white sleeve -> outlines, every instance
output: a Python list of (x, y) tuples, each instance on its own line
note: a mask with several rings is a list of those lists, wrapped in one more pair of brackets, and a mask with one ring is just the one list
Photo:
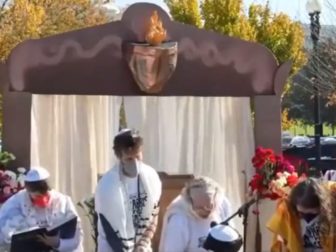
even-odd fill
[(97, 252), (113, 252), (112, 248), (111, 248), (106, 239), (106, 236), (103, 228), (101, 224), (100, 218), (98, 218), (98, 224), (97, 222), (98, 228), (97, 226), (98, 230), (97, 247)]
[(76, 215), (78, 219), (76, 232), (74, 237), (70, 239), (62, 239), (61, 238), (59, 248), (58, 246), (57, 251), (62, 252), (74, 251), (75, 250), (81, 247), (82, 247), (83, 237), (83, 231), (82, 229), (80, 220), (74, 205), (73, 204), (71, 198), (67, 196), (67, 202), (66, 211), (67, 211), (66, 215)]
[(0, 211), (0, 244), (5, 244), (9, 242), (11, 237), (10, 233), (12, 233), (16, 231), (15, 224), (14, 226), (8, 225), (11, 221), (13, 218), (18, 217), (24, 218), (20, 207), (19, 198), (19, 193), (15, 195), (14, 195), (10, 198), (1, 206)]
[(232, 206), (229, 200), (225, 197), (224, 198), (222, 203), (223, 213), (225, 218), (227, 218), (231, 216), (232, 214)]
[[(228, 218), (233, 214), (232, 211), (232, 206), (229, 200), (225, 197), (224, 198), (220, 207), (221, 214), (220, 212), (220, 214), (222, 221), (224, 221)], [(234, 224), (232, 220), (230, 220), (229, 223), (230, 226), (234, 227)]]
[(179, 214), (175, 214), (175, 215), (170, 216), (165, 227), (162, 228), (166, 229), (164, 231), (164, 238), (163, 236), (160, 242), (160, 251), (158, 252), (184, 252), (187, 248), (189, 239), (188, 230), (188, 221), (185, 216)]
[(74, 238), (70, 239), (61, 239), (60, 241), (60, 245), (57, 249), (57, 251), (61, 252), (65, 252), (72, 251), (76, 250), (77, 248), (83, 246), (81, 245), (83, 238), (83, 233), (82, 229), (78, 225)]

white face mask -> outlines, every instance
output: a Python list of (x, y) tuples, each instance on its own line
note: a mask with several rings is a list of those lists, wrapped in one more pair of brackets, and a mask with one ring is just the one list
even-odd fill
[(125, 175), (129, 177), (136, 177), (138, 175), (139, 171), (140, 161), (136, 160), (138, 159), (134, 159), (129, 161), (124, 161), (122, 164), (122, 168)]

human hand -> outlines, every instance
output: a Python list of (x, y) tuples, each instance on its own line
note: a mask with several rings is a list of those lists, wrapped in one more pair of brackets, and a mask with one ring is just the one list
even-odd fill
[(145, 252), (148, 250), (143, 246), (137, 246), (134, 251), (135, 252)]
[(39, 235), (37, 236), (37, 240), (44, 244), (53, 248), (58, 248), (60, 244), (60, 237), (58, 233), (57, 235), (53, 236), (43, 235)]
[(142, 238), (136, 245), (134, 252), (146, 252), (148, 251), (148, 247), (150, 247), (150, 242), (147, 241), (149, 240)]

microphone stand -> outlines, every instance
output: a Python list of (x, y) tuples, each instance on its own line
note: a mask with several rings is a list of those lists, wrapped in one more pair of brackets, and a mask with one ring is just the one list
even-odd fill
[(243, 251), (246, 252), (246, 243), (247, 229), (248, 211), (250, 206), (251, 206), (258, 201), (256, 200), (258, 199), (254, 198), (250, 200), (242, 205), (234, 214), (229, 217), (224, 221), (219, 224), (224, 225), (228, 225), (228, 222), (236, 216), (243, 217), (243, 230), (244, 234), (243, 243)]

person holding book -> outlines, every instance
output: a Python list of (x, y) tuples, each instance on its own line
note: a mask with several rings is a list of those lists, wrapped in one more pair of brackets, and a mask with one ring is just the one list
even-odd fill
[(128, 251), (137, 252), (147, 252), (152, 251), (151, 246), (151, 240), (155, 232), (159, 208), (158, 204), (161, 194), (161, 182), (157, 172), (151, 167), (142, 162), (142, 153), (143, 139), (138, 133), (128, 129), (123, 129), (114, 139), (114, 150), (115, 154), (118, 159), (118, 163), (101, 178), (96, 189), (95, 198), (95, 207), (98, 217), (98, 252), (124, 252)]
[[(50, 189), (48, 182), (49, 174), (47, 170), (41, 167), (35, 167), (30, 169), (25, 178), (25, 189), (19, 192), (6, 201), (0, 209), (0, 244), (11, 247), (11, 251), (40, 252), (54, 251), (65, 252), (83, 252), (82, 243), (83, 235), (78, 216), (73, 203), (70, 197)], [(52, 228), (54, 232), (49, 232)], [(36, 249), (38, 245), (40, 249)]]

